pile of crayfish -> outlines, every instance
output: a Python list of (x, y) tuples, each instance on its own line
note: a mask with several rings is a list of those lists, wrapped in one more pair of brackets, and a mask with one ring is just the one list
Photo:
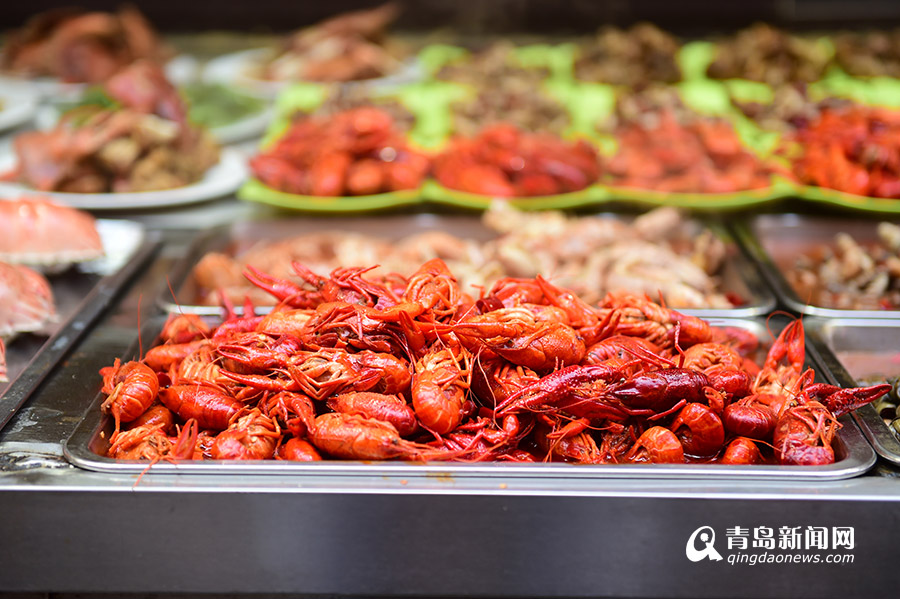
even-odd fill
[(747, 356), (759, 341), (740, 329), (714, 329), (706, 322), (634, 295), (609, 295), (593, 307), (542, 277), (501, 280), (476, 297), (460, 288), (442, 260), (426, 261), (412, 276), (365, 277), (368, 268), (340, 268), (323, 278), (297, 262), (292, 265), (301, 282), (277, 279), (248, 266), (245, 276), (281, 301), (271, 313), (257, 316), (248, 304), (240, 316), (227, 304), (225, 320), (214, 329), (194, 315), (175, 315), (165, 324), (159, 343), (138, 360), (103, 368), (104, 409), (115, 421), (107, 456), (119, 459), (174, 460), (204, 459), (377, 460), (381, 459), (587, 463), (591, 464), (692, 462), (822, 464), (835, 461), (832, 441), (840, 425), (836, 418), (884, 394), (888, 384), (850, 390), (813, 382), (813, 371), (804, 368), (804, 336), (801, 320), (785, 327), (760, 368)]
[(435, 179), (448, 188), (496, 197), (522, 197), (552, 195), (582, 190), (595, 182), (601, 173), (596, 150), (582, 139), (571, 144), (549, 133), (527, 133), (510, 124), (496, 124), (485, 128), (474, 138), (455, 138), (448, 149), (434, 159), (432, 167)]
[(619, 152), (605, 163), (613, 185), (668, 192), (727, 193), (768, 187), (777, 168), (764, 162), (744, 148), (733, 127), (723, 120), (696, 116), (682, 123), (675, 112), (667, 108), (659, 111), (653, 118), (623, 123), (614, 130)]
[(355, 108), (327, 116), (305, 116), (294, 122), (287, 131), (273, 146), (250, 160), (250, 166), (255, 177), (268, 186), (289, 193), (320, 196), (356, 196), (419, 188), (428, 172), (430, 164), (426, 156), (410, 148), (388, 111), (369, 106)]
[(794, 163), (794, 173), (801, 182), (853, 194), (887, 198), (900, 198), (900, 112), (876, 107), (853, 106), (842, 110), (824, 110), (818, 119), (810, 124), (808, 128), (797, 131), (793, 138), (803, 150)]

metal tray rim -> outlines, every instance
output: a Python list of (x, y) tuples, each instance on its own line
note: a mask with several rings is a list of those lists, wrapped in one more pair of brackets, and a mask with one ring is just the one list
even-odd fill
[[(734, 466), (719, 464), (578, 465), (568, 464), (517, 464), (495, 463), (474, 464), (441, 462), (390, 462), (326, 461), (310, 463), (291, 463), (280, 461), (213, 461), (173, 463), (161, 462), (152, 465), (139, 461), (122, 461), (94, 455), (88, 451), (85, 436), (93, 436), (96, 427), (87, 432), (82, 424), (64, 445), (64, 456), (72, 465), (96, 472), (139, 475), (144, 473), (165, 474), (319, 476), (323, 475), (342, 476), (485, 478), (501, 477), (594, 480), (617, 478), (646, 479), (654, 480), (696, 478), (707, 480), (731, 479), (752, 480), (842, 480), (863, 474), (875, 464), (875, 455), (851, 420), (844, 416), (840, 437), (847, 450), (846, 459), (824, 466)], [(99, 400), (91, 407), (99, 409)]]

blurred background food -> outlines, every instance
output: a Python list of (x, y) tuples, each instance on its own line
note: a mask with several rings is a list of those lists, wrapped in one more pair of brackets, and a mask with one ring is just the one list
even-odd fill
[(114, 12), (89, 11), (77, 8), (60, 8), (36, 14), (17, 30), (7, 34), (0, 55), (0, 69), (19, 75), (31, 77), (40, 76), (56, 77), (66, 82), (79, 83), (97, 83), (107, 79), (135, 61), (143, 59), (161, 62), (172, 56), (172, 50), (161, 42), (158, 34), (142, 13), (133, 5), (123, 5)]

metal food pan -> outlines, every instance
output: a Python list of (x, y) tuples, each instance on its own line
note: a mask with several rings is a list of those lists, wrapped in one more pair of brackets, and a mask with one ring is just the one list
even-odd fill
[[(207, 252), (221, 252), (231, 256), (237, 256), (257, 243), (264, 241), (275, 241), (323, 231), (345, 231), (395, 240), (428, 230), (440, 230), (462, 238), (485, 241), (495, 238), (497, 233), (483, 224), (478, 216), (457, 216), (423, 213), (403, 216), (331, 218), (301, 218), (286, 220), (246, 222), (217, 228), (197, 238), (170, 276), (175, 295), (165, 294), (159, 298), (159, 304), (165, 311), (217, 315), (221, 315), (221, 307), (198, 304), (201, 294), (191, 274), (193, 268)], [(717, 223), (700, 221), (725, 241), (728, 254), (720, 274), (720, 290), (745, 299), (745, 305), (729, 309), (682, 309), (683, 312), (703, 317), (721, 317), (744, 318), (768, 314), (776, 306), (776, 299), (751, 260), (743, 251), (727, 229)], [(623, 215), (605, 214), (612, 218), (629, 220), (633, 218)]]
[(900, 310), (856, 310), (838, 309), (808, 304), (805, 299), (799, 297), (793, 286), (789, 283), (784, 274), (792, 269), (798, 257), (818, 250), (825, 246), (834, 247), (837, 233), (845, 232), (861, 243), (877, 241), (876, 228), (879, 220), (851, 220), (839, 218), (823, 218), (792, 214), (777, 215), (762, 215), (736, 224), (734, 228), (736, 237), (758, 264), (763, 275), (773, 288), (780, 302), (795, 312), (826, 317), (859, 318), (900, 318)]
[[(150, 468), (153, 473), (183, 473), (241, 475), (310, 475), (412, 477), (524, 477), (531, 478), (597, 480), (616, 478), (653, 479), (688, 478), (719, 479), (821, 480), (845, 479), (863, 474), (875, 463), (876, 455), (849, 416), (840, 418), (842, 426), (834, 443), (836, 462), (822, 466), (788, 466), (774, 465), (740, 466), (717, 464), (655, 464), (577, 465), (561, 463), (521, 464), (508, 463), (386, 462), (330, 461), (303, 463), (274, 460), (260, 461), (205, 461), (172, 463), (160, 462)], [(112, 418), (99, 411), (105, 396), (99, 394), (64, 446), (65, 457), (75, 466), (101, 472), (139, 474), (147, 470), (149, 462), (116, 460), (104, 456), (113, 427)], [(764, 342), (769, 339), (764, 319), (709, 319), (714, 325), (739, 327), (752, 331)], [(163, 319), (157, 318), (143, 333), (143, 339), (152, 338), (161, 328)], [(776, 333), (787, 324), (787, 319), (772, 319), (769, 325)], [(815, 355), (810, 355), (807, 362), (819, 370)], [(131, 356), (138, 350), (136, 344)]]
[[(832, 383), (844, 386), (855, 386), (874, 383), (879, 374), (886, 377), (900, 374), (900, 321), (879, 321), (860, 319), (833, 319), (823, 320), (811, 319), (806, 323), (810, 339), (818, 347)], [(854, 418), (879, 455), (892, 462), (900, 465), (900, 440), (870, 404), (853, 413)]]
[(96, 222), (103, 244), (106, 257), (77, 265), (59, 274), (48, 276), (57, 309), (58, 320), (39, 333), (23, 334), (9, 342), (7, 348), (8, 383), (0, 383), (0, 430), (4, 426), (57, 363), (110, 303), (121, 288), (154, 253), (159, 243), (156, 236), (146, 234), (143, 226), (135, 222), (101, 219)]

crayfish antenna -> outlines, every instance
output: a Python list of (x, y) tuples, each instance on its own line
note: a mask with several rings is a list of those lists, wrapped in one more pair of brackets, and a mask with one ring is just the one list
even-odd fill
[(675, 363), (667, 358), (654, 353), (650, 350), (640, 346), (633, 347), (623, 347), (622, 349), (627, 353), (632, 355), (636, 360), (627, 362), (626, 366), (642, 362), (648, 362), (654, 366), (659, 367), (664, 364), (670, 368), (675, 368)]
[(170, 280), (168, 274), (165, 277), (166, 284), (174, 303), (177, 307), (180, 313), (184, 315), (182, 307), (177, 299), (177, 297)]

